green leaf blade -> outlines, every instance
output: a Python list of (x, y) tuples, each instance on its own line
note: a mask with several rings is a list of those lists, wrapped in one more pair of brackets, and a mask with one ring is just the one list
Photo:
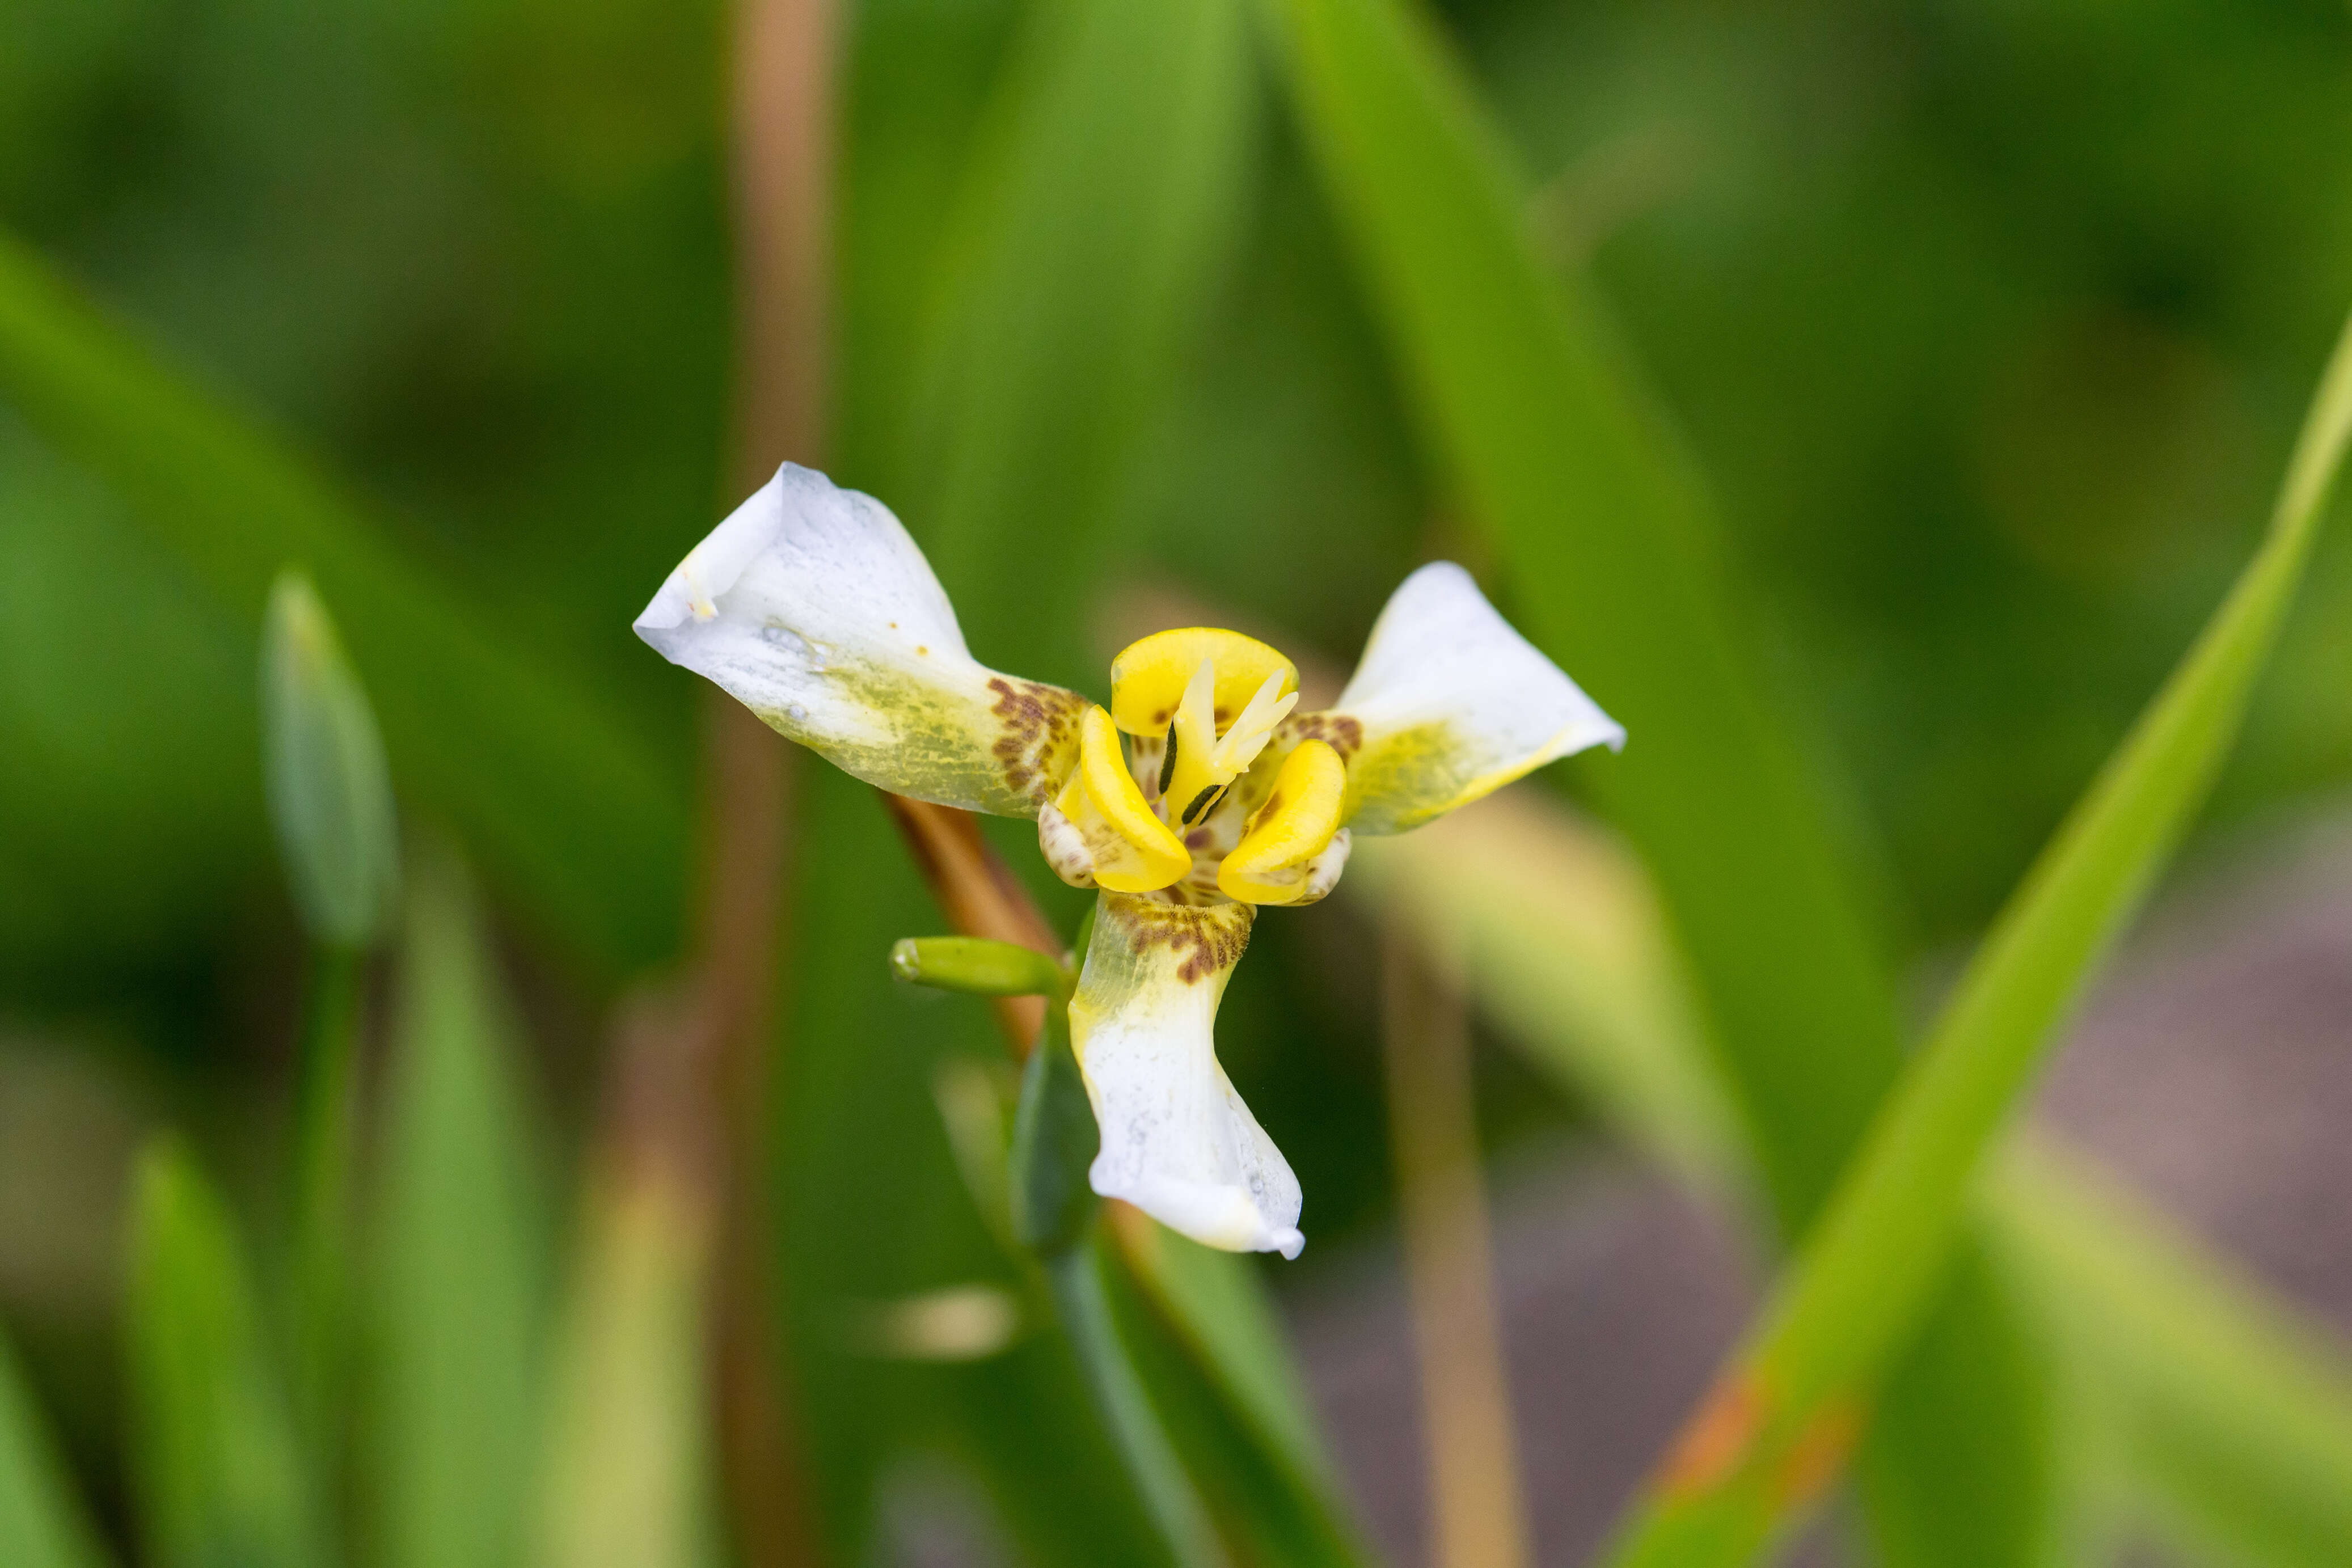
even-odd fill
[(509, 1016), (494, 978), (462, 873), (448, 858), (426, 856), (413, 873), (389, 1101), (373, 1329), (378, 1353), (370, 1469), (377, 1489), (375, 1562), (384, 1568), (512, 1568), (525, 1550), (533, 1486), (540, 1475), (542, 1237), (535, 1207), (530, 1138), (514, 1081)]
[(0, 1562), (29, 1568), (100, 1568), (105, 1560), (80, 1504), (72, 1492), (11, 1345), (0, 1338)]

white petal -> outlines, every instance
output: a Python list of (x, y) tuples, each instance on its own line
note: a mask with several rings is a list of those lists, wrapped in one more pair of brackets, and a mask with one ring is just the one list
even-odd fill
[(1105, 893), (1098, 900), (1097, 923), (1070, 1014), (1072, 1039), (1101, 1133), (1101, 1148), (1089, 1174), (1096, 1192), (1129, 1202), (1185, 1236), (1227, 1251), (1272, 1250), (1295, 1258), (1304, 1243), (1297, 1228), (1302, 1196), (1295, 1175), (1229, 1082), (1214, 1057), (1213, 1033), (1215, 1012), (1232, 969), (1245, 945), (1254, 911), (1247, 904), (1178, 905), (1144, 896)]
[(821, 474), (789, 464), (688, 554), (635, 622), (637, 634), (667, 657), (715, 681), (782, 734), (816, 750), (853, 775), (903, 795), (1000, 815), (1034, 816), (1076, 759), (1082, 700), (1069, 691), (1004, 676), (971, 659), (948, 600), (919, 550), (889, 509), (864, 494), (837, 488)]
[(1417, 570), (1398, 588), (1377, 621), (1359, 667), (1330, 712), (1294, 716), (1286, 727), (1290, 737), (1315, 736), (1331, 741), (1349, 764), (1348, 825), (1358, 833), (1400, 832), (1475, 800), (1550, 760), (1601, 744), (1622, 748), (1625, 732), (1551, 662), (1502, 619), (1459, 565), (1438, 561)]

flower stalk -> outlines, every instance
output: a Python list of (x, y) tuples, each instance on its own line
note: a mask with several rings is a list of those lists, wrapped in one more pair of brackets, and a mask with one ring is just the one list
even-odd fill
[[(1099, 1133), (1071, 1043), (1068, 1000), (1077, 980), (1073, 967), (1022, 945), (972, 936), (901, 939), (891, 950), (892, 972), (908, 982), (969, 995), (1034, 1001), (1042, 1008), (1042, 1027), (1026, 1052), (1008, 1164), (1013, 1240), (1034, 1258), (1088, 1390), (1145, 1508), (1178, 1568), (1221, 1568), (1226, 1560), (1209, 1516), (1158, 1416), (1117, 1328), (1103, 1280), (1102, 1205), (1087, 1176), (1099, 1146)], [(1016, 886), (1005, 894), (1027, 919), (1044, 922)], [(943, 904), (969, 911), (973, 901), (941, 892)], [(1089, 916), (1072, 956), (1083, 952), (1093, 924)], [(955, 863), (986, 866), (984, 845), (980, 858)]]
[(325, 607), (305, 576), (289, 569), (273, 584), (265, 622), (261, 662), (261, 702), (268, 800), (295, 905), (310, 945), (299, 1046), (291, 1286), (296, 1418), (319, 1452), (332, 1453), (340, 1435), (350, 1273), (356, 1064), (367, 956), (387, 932), (399, 894), (398, 837), (388, 768), (372, 709)]

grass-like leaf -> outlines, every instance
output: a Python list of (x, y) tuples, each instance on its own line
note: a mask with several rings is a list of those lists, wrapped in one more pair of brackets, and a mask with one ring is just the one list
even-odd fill
[(147, 1560), (160, 1568), (312, 1568), (331, 1561), (310, 1479), (306, 1476), (282, 1388), (269, 1364), (255, 1297), (226, 1207), (183, 1146), (167, 1140), (150, 1150), (138, 1169), (128, 1327), (134, 1425), (132, 1457)]
[(204, 393), (67, 286), (18, 242), (0, 235), (0, 392), (52, 444), (89, 466), (132, 503), (139, 523), (184, 559), (240, 621), (258, 627), (270, 581), (289, 562), (307, 568), (335, 611), (407, 786), (451, 818), (512, 881), (544, 924), (607, 961), (646, 961), (675, 945), (686, 846), (684, 779), (604, 710), (484, 631), (485, 619), (404, 561), (338, 486), (256, 424)]
[(0, 1338), (0, 1562), (25, 1568), (99, 1568), (104, 1561), (78, 1498), (73, 1494), (31, 1392), (25, 1384), (13, 1347)]
[(2352, 327), (2329, 362), (2293, 458), (2266, 539), (2186, 657), (2010, 901), (1735, 1364), (1683, 1452), (1621, 1544), (1619, 1563), (1692, 1568), (1744, 1561), (1803, 1500), (1885, 1365), (1919, 1321), (1948, 1261), (1975, 1176), (1989, 1146), (2098, 960), (2131, 916), (2208, 792), (2310, 554), (2330, 487), (2352, 433)]
[(1129, 1212), (1118, 1219), (1121, 1254), (1167, 1334), (1188, 1362), (1152, 1378), (1187, 1459), (1218, 1472), (1210, 1478), (1270, 1559), (1296, 1564), (1343, 1568), (1370, 1561), (1272, 1303), (1251, 1262), (1202, 1246)]
[[(1629, 728), (1628, 747), (1582, 772), (1649, 864), (1696, 975), (1719, 1061), (1785, 1237), (1802, 1234), (1900, 1067), (1897, 1018), (1889, 984), (1790, 724), (1768, 697), (1703, 496), (1678, 445), (1633, 380), (1591, 300), (1543, 263), (1526, 223), (1528, 192), (1512, 177), (1496, 133), (1420, 12), (1402, 0), (1267, 0), (1282, 22), (1289, 78), (1305, 128), (1436, 464), (1465, 517), (1491, 540), (1522, 625)], [(2031, 1400), (1979, 1400), (1969, 1424), (1895, 1421), (1887, 1437), (1937, 1430), (1933, 1451), (1890, 1454), (1870, 1471), (1905, 1483), (1872, 1499), (1880, 1545), (1901, 1563), (1979, 1568), (2027, 1559), (2046, 1495)], [(1967, 1376), (1937, 1358), (2011, 1335), (2003, 1301), (1982, 1291), (1961, 1301), (1886, 1396), (1905, 1406)], [(1951, 1464), (1953, 1441), (1968, 1442), (1969, 1463)]]
[(461, 871), (444, 851), (420, 856), (409, 881), (398, 1016), (391, 1074), (373, 1322), (375, 1420), (366, 1468), (374, 1483), (375, 1562), (384, 1568), (511, 1568), (524, 1552), (532, 1484), (540, 1478), (542, 1237), (535, 1210), (531, 1141), (518, 1097), (509, 1020)]

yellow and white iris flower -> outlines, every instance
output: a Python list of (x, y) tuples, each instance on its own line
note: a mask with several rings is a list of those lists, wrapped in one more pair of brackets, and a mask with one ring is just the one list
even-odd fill
[(1399, 833), (1475, 800), (1549, 761), (1601, 743), (1620, 747), (1624, 733), (1561, 671), (1502, 621), (1461, 567), (1437, 562), (1412, 572), (1381, 611), (1358, 670), (1330, 709), (1300, 714), (1293, 663), (1267, 644), (1229, 631), (1192, 627), (1144, 637), (1112, 661), (1108, 709), (1074, 692), (997, 673), (971, 657), (950, 605), (922, 554), (887, 507), (790, 464), (679, 563), (635, 625), (661, 654), (713, 680), (781, 733), (878, 788), (950, 807), (1036, 820), (1043, 854), (1066, 883), (1099, 889), (1097, 916), (1069, 1012), (1072, 1042), (1101, 1132), (1091, 1185), (1212, 1247), (1298, 1253), (1299, 1183), (1215, 1061), (1213, 1019), (1260, 905), (1304, 905), (1328, 894), (1344, 869), (1352, 833)]

